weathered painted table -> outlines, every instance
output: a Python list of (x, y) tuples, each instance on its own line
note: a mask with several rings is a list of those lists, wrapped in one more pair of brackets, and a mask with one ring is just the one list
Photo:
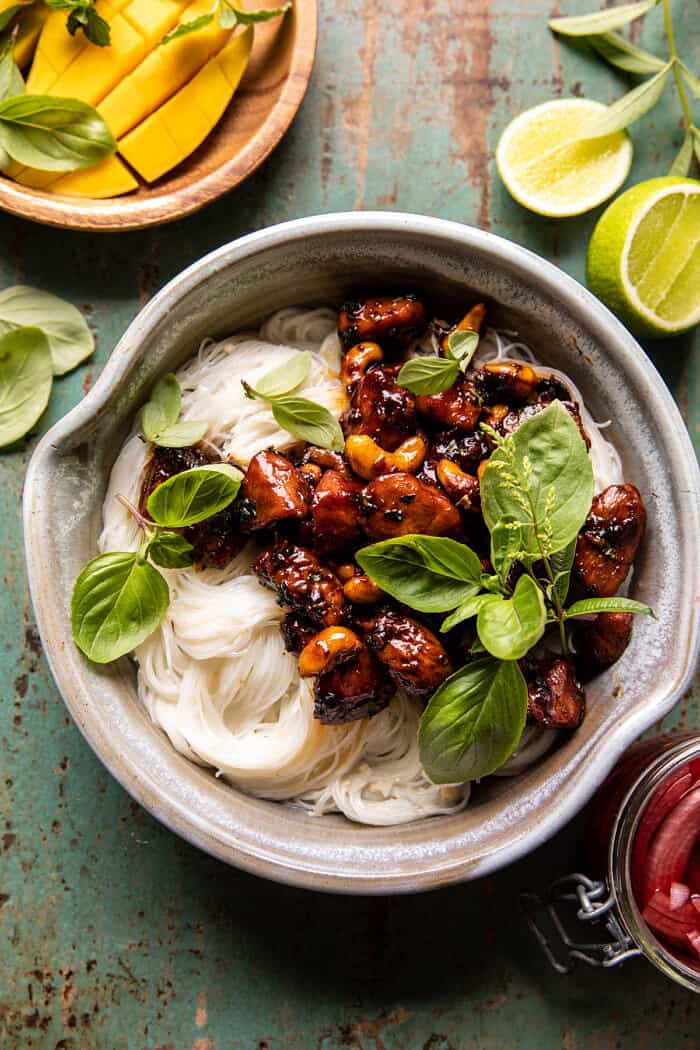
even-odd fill
[[(516, 893), (576, 866), (580, 830), (576, 823), (530, 858), (485, 881), (422, 897), (368, 900), (323, 897), (262, 882), (210, 860), (157, 825), (107, 775), (67, 717), (41, 653), (26, 587), (19, 508), (24, 470), (34, 441), (21, 451), (0, 456), (3, 578), (0, 624), (2, 682), (0, 750), (3, 820), (0, 842), (0, 1046), (5, 1050), (265, 1050), (338, 1050), (499, 1050), (699, 1048), (700, 999), (669, 985), (641, 960), (609, 973), (579, 970), (571, 979), (557, 978), (540, 958), (519, 917)], [(92, 237), (47, 230), (4, 217), (0, 221), (2, 285), (24, 281), (70, 297), (84, 308), (99, 337), (95, 360), (57, 384), (45, 427), (74, 405), (91, 384), (124, 327), (153, 292), (186, 264), (231, 238), (274, 222), (319, 211), (376, 207), (421, 211), (479, 225), (527, 245), (582, 278), (586, 242), (596, 216), (556, 223), (535, 218), (510, 201), (494, 173), (493, 150), (501, 127), (521, 108), (554, 96), (583, 93), (607, 101), (624, 91), (624, 79), (602, 69), (592, 57), (553, 42), (544, 27), (547, 16), (560, 8), (543, 0), (432, 0), (379, 6), (371, 0), (322, 0), (320, 48), (313, 84), (294, 127), (277, 153), (241, 190), (187, 222), (150, 233)], [(696, 439), (700, 425), (700, 332), (695, 337), (648, 349), (684, 408)], [(679, 138), (676, 104), (669, 93), (667, 104), (635, 128), (634, 180), (665, 172)], [(675, 0), (678, 34), (687, 59), (700, 66), (699, 0)], [(683, 700), (666, 724), (698, 725), (698, 693)], [(663, 44), (658, 11), (641, 34), (647, 48)], [(589, 4), (569, 0), (565, 12), (584, 12)]]

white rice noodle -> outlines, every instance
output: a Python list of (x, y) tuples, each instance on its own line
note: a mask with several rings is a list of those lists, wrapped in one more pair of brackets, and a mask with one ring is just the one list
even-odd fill
[[(172, 593), (168, 614), (158, 630), (136, 650), (139, 696), (153, 721), (163, 729), (177, 750), (253, 795), (292, 802), (314, 816), (340, 812), (353, 821), (375, 825), (397, 825), (428, 816), (456, 812), (468, 803), (469, 785), (438, 787), (426, 779), (419, 760), (417, 738), (420, 704), (399, 692), (386, 710), (371, 719), (340, 726), (321, 726), (313, 717), (313, 696), (309, 682), (299, 677), (296, 657), (285, 652), (280, 626), (284, 613), (272, 592), (262, 587), (250, 570), (255, 547), (251, 543), (222, 570), (185, 569), (165, 572)], [(183, 392), (183, 418), (208, 421), (208, 446), (245, 468), (253, 455), (269, 446), (286, 449), (295, 443), (288, 433), (279, 429), (266, 403), (246, 398), (240, 380), (251, 384), (302, 348), (314, 354), (310, 376), (298, 392), (340, 415), (346, 404), (339, 382), (340, 348), (333, 311), (290, 308), (273, 314), (257, 332), (203, 344), (198, 354), (177, 372)], [(104, 507), (104, 521), (99, 550), (136, 550), (140, 529), (117, 495), (137, 505), (148, 448), (135, 431), (125, 444), (113, 468)], [(590, 438), (597, 491), (621, 479), (619, 458), (588, 414), (578, 392), (568, 377), (556, 373), (578, 403)], [(556, 737), (553, 733), (528, 726), (516, 752), (499, 771), (501, 775), (516, 775), (543, 755)], [(535, 363), (529, 348), (491, 330), (481, 342), (482, 360), (518, 356)]]

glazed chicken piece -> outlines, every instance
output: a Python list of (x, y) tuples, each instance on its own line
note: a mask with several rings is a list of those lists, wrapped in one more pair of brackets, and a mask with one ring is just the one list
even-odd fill
[(285, 651), (297, 655), (303, 650), (306, 645), (318, 632), (318, 627), (307, 618), (298, 612), (292, 611), (285, 616), (280, 627), (285, 643)]
[(488, 403), (502, 402), (511, 405), (520, 405), (532, 398), (538, 386), (538, 377), (530, 366), (521, 362), (505, 360), (487, 362), (481, 369), (474, 371), (474, 379)]
[(316, 556), (307, 549), (288, 542), (279, 542), (274, 546), (263, 551), (253, 564), (253, 570), (265, 584), (277, 591), (280, 604), (289, 606), (317, 625), (332, 626), (340, 623), (343, 615), (345, 602), (342, 585), (336, 576), (322, 565)]
[(317, 677), (314, 684), (315, 701), (314, 717), (324, 725), (341, 724), (375, 715), (387, 707), (395, 689), (385, 668), (367, 648), (363, 648), (358, 655)]
[[(224, 568), (245, 546), (246, 538), (240, 534), (236, 501), (217, 515), (205, 521), (182, 530), (183, 537), (194, 547), (195, 562), (205, 568)], [(142, 514), (147, 514), (146, 508), (148, 497), (157, 486), (175, 475), (187, 470), (217, 462), (203, 450), (197, 447), (171, 448), (155, 446), (148, 463), (138, 506)]]
[(312, 543), (315, 551), (322, 557), (339, 557), (352, 551), (362, 544), (362, 513), (360, 503), (362, 488), (361, 484), (336, 470), (328, 470), (322, 476), (316, 487), (311, 503), (312, 525)]
[(539, 378), (535, 388), (535, 396), (537, 401), (550, 402), (554, 400), (559, 400), (563, 402), (571, 401), (571, 393), (567, 387), (557, 378), (551, 375)]
[(611, 485), (594, 498), (589, 516), (578, 537), (574, 565), (575, 576), (582, 585), (587, 595), (606, 597), (614, 595), (627, 576), (644, 534), (646, 525), (646, 513), (642, 499), (636, 487), (630, 484)]
[(407, 473), (396, 473), (378, 478), (366, 486), (362, 495), (362, 505), (365, 518), (365, 531), (372, 542), (413, 533), (420, 533), (432, 536), (455, 536), (461, 532), (461, 519), (458, 510), (438, 488)]
[(408, 692), (423, 699), (427, 699), (453, 671), (446, 651), (438, 639), (427, 627), (400, 612), (388, 609), (374, 618), (368, 626), (365, 640), (368, 647), (375, 652), (377, 657), (387, 668), (393, 681)]
[(310, 445), (307, 445), (303, 453), (301, 460), (301, 465), (311, 464), (320, 466), (323, 470), (333, 470), (348, 475), (349, 473), (347, 465), (342, 455), (331, 450)]
[(374, 368), (367, 372), (355, 387), (348, 410), (341, 420), (345, 435), (369, 435), (385, 450), (394, 451), (406, 438), (415, 434), (417, 427), (414, 395), (396, 383), (397, 366)]
[(445, 459), (457, 464), (463, 470), (471, 474), (475, 474), (480, 462), (490, 455), (491, 448), (485, 434), (480, 430), (470, 433), (466, 433), (456, 429), (450, 429), (437, 432), (432, 441), (430, 449), (430, 461)]
[(521, 667), (527, 682), (528, 692), (528, 720), (544, 728), (553, 729), (575, 729), (581, 724), (585, 711), (585, 694), (577, 679), (575, 669), (571, 661), (552, 653), (547, 653), (541, 659), (521, 660)]
[(356, 343), (370, 341), (385, 344), (397, 344), (402, 345), (421, 334), (427, 324), (426, 312), (423, 304), (416, 296), (409, 295), (395, 298), (390, 297), (372, 298), (362, 301), (348, 302), (341, 308), (338, 324), (338, 333), (344, 346), (349, 347)]
[(609, 667), (619, 659), (627, 647), (631, 638), (633, 615), (625, 612), (598, 613), (593, 620), (587, 621), (579, 620), (574, 622), (573, 633), (573, 641), (576, 649), (577, 665), (583, 675), (588, 678)]
[(264, 451), (255, 455), (251, 460), (240, 490), (239, 509), (242, 531), (253, 532), (288, 520), (302, 520), (309, 515), (311, 493), (308, 480), (284, 455), (270, 451)]
[(460, 376), (452, 387), (441, 393), (426, 395), (416, 395), (416, 408), (420, 416), (434, 426), (442, 428), (455, 428), (462, 431), (473, 432), (478, 424), (482, 409), (480, 399), (466, 377)]
[[(495, 428), (506, 437), (513, 433), (523, 423), (537, 415), (549, 406), (551, 402), (539, 401), (527, 405), (519, 409), (509, 411)], [(568, 412), (576, 424), (587, 448), (591, 445), (590, 439), (583, 425), (578, 405), (571, 401), (561, 401), (562, 405)]]

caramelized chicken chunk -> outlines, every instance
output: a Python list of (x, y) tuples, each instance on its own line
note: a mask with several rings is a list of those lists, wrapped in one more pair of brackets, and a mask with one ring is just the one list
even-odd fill
[[(205, 568), (223, 568), (241, 551), (247, 540), (239, 530), (238, 507), (237, 501), (212, 518), (182, 530), (183, 537), (194, 547), (195, 562)], [(213, 458), (199, 447), (168, 448), (155, 446), (148, 463), (140, 497), (140, 511), (145, 514), (148, 497), (156, 487), (176, 474), (214, 462)]]
[(354, 550), (359, 546), (362, 538), (362, 513), (360, 503), (362, 484), (335, 470), (328, 470), (323, 475), (314, 492), (311, 505), (312, 523), (312, 541), (314, 549), (323, 557), (333, 556), (338, 557)]
[(409, 295), (395, 298), (388, 297), (372, 298), (363, 301), (346, 303), (339, 313), (338, 332), (342, 342), (347, 347), (359, 342), (372, 341), (383, 343), (395, 343), (404, 344), (422, 333), (427, 324), (425, 309), (423, 304), (416, 296)]
[[(504, 436), (510, 435), (523, 423), (537, 415), (549, 406), (552, 402), (539, 401), (527, 405), (519, 409), (509, 411), (504, 417), (497, 428)], [(583, 425), (578, 405), (571, 401), (561, 401), (563, 407), (567, 410), (577, 426), (587, 448), (591, 445), (590, 439)]]
[(385, 668), (367, 648), (363, 648), (357, 656), (318, 676), (314, 686), (315, 697), (314, 716), (323, 724), (341, 724), (375, 715), (388, 706), (389, 701), (395, 690)]
[(446, 459), (457, 464), (462, 470), (472, 474), (476, 473), (479, 463), (490, 455), (491, 448), (484, 433), (480, 430), (470, 434), (454, 429), (437, 432), (433, 439), (430, 450), (430, 459), (435, 460)]
[(538, 401), (550, 402), (554, 400), (559, 400), (563, 402), (571, 401), (571, 393), (567, 387), (557, 378), (550, 375), (538, 379), (535, 390), (535, 396)]
[(285, 648), (287, 652), (298, 655), (306, 645), (318, 633), (318, 627), (300, 613), (292, 611), (285, 616), (280, 627), (285, 643)]
[(579, 620), (574, 622), (573, 639), (577, 656), (577, 664), (586, 677), (590, 677), (614, 664), (620, 657), (627, 647), (631, 638), (633, 615), (625, 612), (598, 613), (593, 620), (587, 621)]
[(575, 574), (588, 595), (607, 597), (614, 595), (625, 579), (636, 555), (646, 528), (646, 512), (640, 494), (634, 485), (628, 484), (610, 486), (594, 499), (589, 516), (578, 537), (574, 565)]
[(541, 659), (523, 660), (521, 665), (528, 685), (528, 719), (543, 728), (556, 729), (575, 729), (581, 724), (585, 711), (585, 694), (577, 679), (575, 669), (571, 661), (549, 652)]
[(372, 542), (413, 533), (435, 536), (453, 536), (460, 532), (461, 520), (459, 513), (452, 503), (438, 488), (406, 473), (397, 473), (380, 477), (366, 486), (362, 496), (362, 504), (365, 516), (365, 530)]
[(372, 368), (358, 383), (352, 396), (349, 408), (341, 420), (345, 436), (358, 434), (371, 436), (384, 450), (394, 451), (406, 438), (416, 433), (415, 397), (396, 382), (397, 367), (392, 366)]
[(427, 627), (400, 612), (388, 609), (381, 613), (373, 620), (366, 636), (366, 645), (376, 653), (378, 659), (385, 665), (396, 684), (412, 694), (427, 699), (453, 671), (446, 651), (438, 639)]
[(347, 465), (342, 455), (331, 450), (311, 445), (307, 445), (303, 453), (301, 460), (301, 465), (310, 464), (317, 465), (324, 470), (333, 470), (347, 474), (349, 473)]
[(480, 399), (468, 381), (464, 376), (460, 376), (454, 385), (441, 393), (418, 395), (416, 399), (416, 409), (421, 416), (435, 426), (443, 428), (449, 427), (468, 432), (474, 431), (478, 424), (482, 411)]
[(338, 624), (342, 619), (345, 602), (342, 585), (335, 575), (323, 566), (315, 555), (307, 549), (288, 542), (281, 542), (263, 551), (253, 564), (253, 570), (263, 582), (277, 591), (281, 603), (301, 613), (316, 624), (327, 626)]
[(309, 514), (311, 492), (308, 480), (284, 455), (270, 451), (264, 451), (255, 455), (251, 460), (240, 490), (240, 517), (242, 530), (249, 532), (256, 531), (284, 521), (304, 519)]
[(510, 405), (522, 404), (533, 396), (538, 382), (537, 375), (530, 366), (521, 362), (505, 360), (487, 362), (474, 376), (487, 400), (492, 403), (497, 402), (504, 402)]

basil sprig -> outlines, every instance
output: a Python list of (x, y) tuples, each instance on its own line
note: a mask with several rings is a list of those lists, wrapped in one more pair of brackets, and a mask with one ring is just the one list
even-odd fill
[(116, 142), (103, 118), (93, 107), (79, 100), (45, 95), (20, 94), (0, 100), (0, 145), (12, 159), (18, 163), (45, 171), (68, 172), (94, 166), (116, 151)]
[(138, 518), (146, 537), (138, 552), (112, 552), (99, 556), (88, 563), (77, 578), (71, 600), (71, 628), (75, 643), (90, 660), (102, 664), (118, 659), (143, 642), (159, 625), (166, 614), (169, 602), (169, 586), (154, 564), (169, 569), (186, 567), (194, 562), (194, 547), (174, 530), (201, 522), (220, 512), (234, 500), (239, 490), (242, 474), (229, 464), (213, 467), (198, 467), (175, 475), (155, 488), (148, 499), (147, 508), (152, 520)]
[(300, 440), (305, 441), (317, 446), (340, 452), (344, 449), (344, 436), (338, 420), (324, 407), (292, 393), (308, 378), (311, 367), (311, 355), (307, 352), (300, 352), (281, 365), (267, 373), (259, 380), (255, 388), (243, 380), (242, 385), (247, 397), (267, 402), (278, 426)]
[(250, 11), (245, 11), (236, 7), (227, 0), (218, 0), (218, 5), (216, 9), (189, 22), (182, 23), (160, 40), (159, 46), (166, 45), (172, 41), (195, 32), (211, 24), (214, 20), (218, 12), (218, 24), (223, 29), (231, 29), (238, 25), (248, 25), (268, 21), (286, 13), (293, 5), (289, 2), (278, 8), (272, 9), (261, 9)]
[(17, 285), (0, 292), (0, 333), (24, 326), (34, 326), (42, 329), (48, 341), (54, 375), (62, 375), (70, 371), (93, 353), (95, 346), (94, 336), (80, 311), (73, 305), (50, 293), (24, 285)]
[(476, 331), (455, 329), (448, 337), (445, 357), (433, 356), (418, 356), (407, 361), (401, 368), (397, 377), (397, 383), (417, 395), (427, 395), (441, 393), (453, 386), (460, 374), (466, 371), (478, 347), (480, 336)]
[[(361, 550), (355, 558), (365, 573), (389, 595), (418, 612), (448, 612), (440, 630), (445, 632), (474, 617), (478, 644), (471, 649), (483, 648), (486, 658), (459, 670), (435, 693), (422, 719), (420, 733), (422, 763), (429, 777), (439, 784), (485, 776), (508, 758), (520, 737), (527, 709), (527, 690), (517, 664), (542, 638), (549, 624), (558, 624), (563, 654), (568, 655), (567, 623), (574, 617), (612, 611), (653, 614), (648, 605), (625, 598), (588, 599), (565, 607), (578, 534), (590, 510), (593, 494), (593, 476), (586, 446), (574, 421), (564, 407), (556, 401), (504, 439), (488, 428), (496, 446), (481, 477), (482, 510), (491, 534), (491, 560), (495, 573), (484, 573), (478, 555), (467, 546), (449, 538), (408, 535), (374, 544)], [(513, 587), (510, 581), (511, 569), (517, 563), (520, 573)]]
[(86, 38), (92, 43), (100, 47), (105, 47), (111, 45), (111, 31), (109, 23), (98, 13), (94, 0), (43, 0), (47, 5), (56, 10), (69, 11), (66, 27), (70, 35), (75, 35), (78, 30), (82, 29)]
[(142, 434), (146, 440), (163, 447), (179, 448), (194, 445), (203, 438), (209, 426), (205, 421), (180, 420), (182, 398), (180, 386), (175, 374), (168, 374), (158, 381), (152, 392), (151, 397), (142, 410), (141, 419)]

